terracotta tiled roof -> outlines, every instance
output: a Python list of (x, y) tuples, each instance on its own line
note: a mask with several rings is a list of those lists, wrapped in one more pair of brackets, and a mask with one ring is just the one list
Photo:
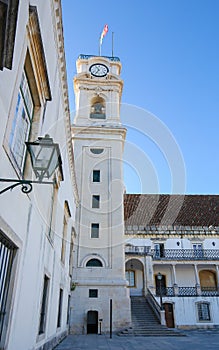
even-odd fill
[(219, 195), (169, 195), (163, 194), (159, 195), (153, 194), (124, 194), (124, 207), (125, 225), (132, 225), (144, 226), (149, 225), (165, 225), (200, 226), (219, 226)]

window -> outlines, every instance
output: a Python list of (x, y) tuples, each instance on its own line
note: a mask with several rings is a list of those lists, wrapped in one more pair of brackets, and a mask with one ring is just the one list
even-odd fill
[(63, 222), (63, 226), (62, 241), (61, 256), (61, 260), (64, 264), (65, 260), (65, 256), (66, 244), (67, 228), (67, 221), (65, 216), (64, 215)]
[(87, 262), (86, 267), (101, 267), (103, 266), (101, 261), (98, 259), (91, 259)]
[(11, 1), (7, 0), (2, 0), (0, 3), (0, 70), (3, 70), (4, 67), (12, 70), (13, 55), (15, 40), (17, 21), (17, 17), (19, 5), (19, 0), (15, 0)]
[(155, 257), (157, 258), (161, 258), (165, 256), (164, 245), (164, 243), (158, 243), (154, 244)]
[(30, 90), (29, 84), (26, 75), (24, 71), (23, 72), (17, 99), (16, 107), (9, 139), (9, 145), (11, 153), (17, 165), (19, 170), (22, 171), (23, 166), (24, 162), (25, 148), (25, 141), (27, 141), (29, 137), (30, 128), (33, 115), (34, 105)]
[(40, 315), (39, 333), (40, 334), (44, 333), (45, 332), (46, 320), (47, 307), (48, 303), (48, 297), (49, 283), (49, 279), (45, 274), (44, 279), (43, 292), (42, 299)]
[(90, 149), (91, 153), (92, 153), (97, 155), (103, 153), (104, 149), (98, 148), (92, 148)]
[(64, 265), (65, 262), (66, 246), (67, 238), (68, 220), (71, 215), (68, 203), (69, 202), (65, 201), (64, 208), (63, 226), (62, 241), (61, 256), (61, 260)]
[(68, 296), (68, 300), (67, 315), (67, 323), (66, 321), (67, 325), (69, 325), (70, 317), (70, 307), (71, 299), (71, 295)]
[(96, 289), (89, 289), (89, 298), (98, 298), (98, 290)]
[(74, 228), (72, 228), (71, 239), (70, 247), (69, 262), (69, 275), (72, 276), (73, 262), (73, 254), (74, 242), (74, 238), (75, 232)]
[(0, 349), (6, 348), (2, 345), (4, 344), (7, 331), (9, 314), (10, 313), (11, 305), (12, 291), (14, 283), (13, 273), (13, 269), (15, 266), (15, 256), (17, 251), (17, 247), (13, 243), (13, 242), (6, 237), (0, 229), (0, 289)]
[(92, 208), (99, 208), (100, 206), (100, 196), (98, 195), (93, 195), (92, 198)]
[(194, 257), (200, 258), (203, 257), (203, 247), (201, 243), (195, 243), (191, 246), (193, 247)]
[[(46, 60), (44, 52), (37, 10), (37, 6), (29, 6), (29, 20), (26, 26), (27, 47), (24, 65), (20, 79), (19, 85), (16, 85), (14, 90), (15, 92), (12, 97), (10, 112), (4, 137), (4, 148), (18, 176), (22, 177), (31, 176), (30, 158), (28, 156), (26, 160), (26, 151), (25, 142), (29, 140), (35, 140), (39, 135), (45, 115), (46, 107), (46, 102), (52, 99), (46, 64)], [(9, 1), (3, 1), (8, 3), (7, 24), (7, 30), (10, 37), (10, 41), (14, 40), (13, 34), (10, 22), (16, 21), (17, 11), (14, 5), (19, 3), (19, 0)], [(11, 59), (13, 55), (13, 44), (9, 50)], [(10, 43), (5, 42), (6, 46)], [(0, 22), (1, 20), (1, 13), (0, 14)], [(1, 23), (0, 30), (1, 32)], [(1, 11), (1, 3), (0, 10)]]
[(202, 303), (197, 303), (198, 316), (198, 320), (201, 321), (208, 321), (212, 320), (210, 318), (210, 312), (209, 303), (204, 302)]
[(60, 289), (59, 298), (58, 314), (57, 323), (57, 327), (60, 327), (61, 325), (62, 310), (63, 294), (63, 289)]
[(93, 182), (100, 182), (100, 170), (93, 170)]
[(131, 270), (127, 271), (126, 272), (126, 280), (127, 280), (129, 284), (128, 287), (135, 287), (135, 271)]
[(91, 226), (91, 238), (99, 238), (99, 223), (92, 223)]

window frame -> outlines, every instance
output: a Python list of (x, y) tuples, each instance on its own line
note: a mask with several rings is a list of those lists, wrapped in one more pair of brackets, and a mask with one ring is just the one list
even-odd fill
[(99, 238), (100, 224), (98, 223), (91, 223), (91, 236), (90, 236), (92, 239)]
[(43, 287), (41, 299), (41, 305), (40, 312), (39, 325), (38, 334), (39, 336), (43, 334), (45, 334), (47, 321), (48, 305), (49, 294), (50, 284), (50, 279), (45, 273), (43, 283)]
[[(101, 260), (97, 258), (93, 258), (89, 259), (86, 263), (86, 267), (95, 268), (103, 267), (103, 264)], [(92, 261), (95, 261), (99, 263), (98, 265), (90, 265), (91, 260)]]
[[(207, 322), (212, 322), (211, 312), (210, 307), (210, 303), (205, 301), (201, 301), (196, 303), (197, 318), (198, 322), (204, 323)], [(208, 319), (206, 318), (201, 319), (200, 315), (206, 312), (206, 310), (202, 311), (200, 307), (205, 306), (203, 305), (207, 306), (207, 309)], [(203, 315), (202, 317), (204, 317)]]
[(161, 258), (165, 257), (165, 246), (164, 242), (154, 242), (154, 249), (155, 257), (157, 258)]
[(59, 293), (58, 309), (57, 320), (57, 328), (60, 328), (62, 324), (62, 316), (63, 300), (63, 292), (64, 294), (63, 288), (60, 288)]
[[(128, 283), (128, 288), (135, 288), (136, 286), (136, 277), (135, 270), (130, 269), (125, 271), (125, 276)], [(131, 278), (131, 274), (133, 274), (133, 283), (130, 283), (131, 279), (130, 276)], [(128, 273), (128, 277), (127, 279), (127, 275)]]
[(92, 182), (95, 183), (99, 183), (101, 182), (100, 171), (101, 170), (95, 169), (94, 169), (92, 173)]
[(27, 133), (27, 135), (25, 135), (26, 141), (31, 140), (35, 140), (39, 136), (39, 132), (43, 124), (46, 107), (46, 102), (52, 100), (49, 78), (47, 67), (47, 61), (45, 56), (44, 47), (41, 34), (40, 23), (37, 8), (38, 7), (30, 5), (29, 8), (29, 20), (26, 26), (26, 36), (27, 38), (25, 52), (21, 57), (19, 64), (20, 67), (19, 74), (16, 78), (16, 83), (11, 102), (10, 110), (7, 124), (4, 136), (3, 146), (8, 157), (19, 179), (31, 176), (32, 172), (29, 156), (27, 156), (26, 150), (24, 147), (24, 153), (22, 157), (22, 167), (19, 163), (17, 164), (16, 158), (11, 151), (9, 140), (12, 128), (12, 123), (14, 122), (18, 97), (20, 90), (20, 81), (22, 81), (22, 71), (25, 71), (27, 78), (33, 102), (34, 102), (34, 108), (31, 120), (31, 124)]
[(95, 209), (99, 209), (100, 207), (100, 195), (92, 195), (92, 208)]
[(10, 150), (10, 153), (18, 169), (21, 174), (23, 174), (26, 157), (26, 153), (25, 142), (29, 140), (29, 136), (31, 132), (32, 125), (35, 107), (34, 100), (31, 93), (30, 83), (24, 68), (22, 72), (21, 80), (17, 96), (17, 100), (9, 135), (8, 146)]
[(98, 289), (89, 289), (89, 298), (98, 298)]

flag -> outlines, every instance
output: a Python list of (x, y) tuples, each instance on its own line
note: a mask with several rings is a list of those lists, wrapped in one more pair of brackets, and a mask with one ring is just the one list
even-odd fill
[(107, 24), (105, 25), (100, 37), (100, 45), (102, 45), (103, 38), (104, 38), (108, 31), (108, 25)]

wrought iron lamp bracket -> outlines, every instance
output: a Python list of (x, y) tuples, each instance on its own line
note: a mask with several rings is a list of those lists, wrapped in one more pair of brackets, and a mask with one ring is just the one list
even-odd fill
[(25, 194), (27, 194), (31, 192), (33, 187), (32, 185), (33, 183), (40, 184), (54, 184), (54, 182), (52, 181), (43, 181), (45, 182), (39, 181), (26, 180), (10, 179), (6, 179), (2, 178), (1, 177), (0, 182), (5, 182), (12, 183), (13, 181), (13, 184), (7, 187), (0, 191), (0, 195), (8, 191), (8, 190), (12, 190), (11, 191), (16, 187), (20, 185), (21, 187), (21, 191)]

